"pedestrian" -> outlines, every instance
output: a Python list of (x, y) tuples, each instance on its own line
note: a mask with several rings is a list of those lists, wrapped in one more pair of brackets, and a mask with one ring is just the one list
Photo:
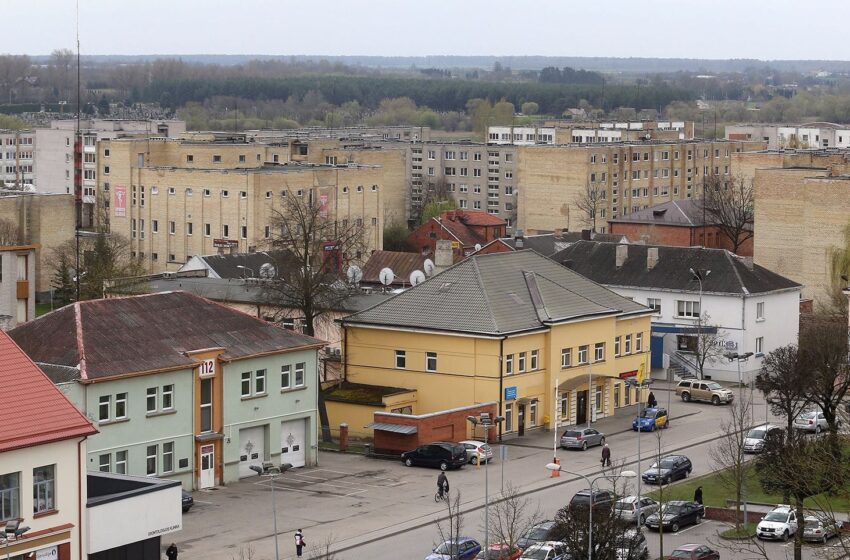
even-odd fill
[(295, 538), (296, 552), (297, 557), (302, 557), (302, 551), (304, 546), (306, 546), (306, 542), (303, 537), (303, 533), (301, 529), (298, 529), (295, 534)]
[(602, 456), (601, 460), (603, 468), (607, 466), (607, 467), (611, 467), (611, 452), (609, 447), (607, 443), (604, 443), (602, 450)]
[(702, 487), (700, 486), (695, 490), (694, 495), (694, 502), (695, 502), (701, 505), (703, 504), (703, 494)]
[(657, 401), (653, 393), (654, 392), (650, 392), (647, 399), (647, 407), (650, 408), (655, 408), (657, 405)]
[(177, 560), (178, 556), (178, 550), (175, 543), (172, 542), (166, 551), (166, 557), (170, 560)]

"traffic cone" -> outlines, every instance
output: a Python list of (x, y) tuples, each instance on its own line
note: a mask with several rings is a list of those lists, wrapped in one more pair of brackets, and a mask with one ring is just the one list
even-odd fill
[[(551, 472), (551, 476), (549, 477), (553, 478), (560, 477), (560, 470), (552, 470)], [(556, 465), (560, 465), (560, 461), (558, 457), (555, 457), (553, 461)]]

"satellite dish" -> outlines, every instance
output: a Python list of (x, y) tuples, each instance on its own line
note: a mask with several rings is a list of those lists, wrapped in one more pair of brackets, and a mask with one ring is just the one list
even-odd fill
[(274, 278), (276, 275), (276, 271), (275, 266), (271, 263), (264, 263), (259, 269), (259, 275), (261, 278), (268, 279)]
[(476, 252), (480, 251), (482, 247), (480, 243), (476, 243), (474, 247), (474, 248)]
[(379, 274), (379, 278), (381, 283), (386, 286), (390, 285), (393, 281), (395, 277), (394, 272), (389, 268), (383, 268)]
[(422, 282), (426, 279), (426, 275), (422, 271), (418, 270), (414, 270), (410, 275), (409, 279), (412, 286), (416, 286)]
[(347, 277), (350, 283), (354, 284), (358, 284), (362, 280), (363, 274), (362, 270), (359, 266), (355, 265), (350, 265), (347, 271)]
[(435, 268), (434, 262), (430, 259), (425, 259), (424, 263), (423, 264), (424, 271), (427, 276), (431, 276), (434, 274)]

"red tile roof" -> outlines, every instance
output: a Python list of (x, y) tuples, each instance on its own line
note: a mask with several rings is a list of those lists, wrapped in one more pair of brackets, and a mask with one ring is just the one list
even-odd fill
[(497, 216), (481, 211), (471, 211), (460, 209), (454, 211), (458, 219), (468, 225), (473, 226), (506, 226), (507, 222)]
[(0, 408), (0, 452), (93, 434), (98, 432), (89, 421), (65, 396), (15, 343), (6, 333), (0, 332)]

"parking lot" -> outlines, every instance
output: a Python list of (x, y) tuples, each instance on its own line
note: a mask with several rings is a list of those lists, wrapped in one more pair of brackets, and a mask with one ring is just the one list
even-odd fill
[[(352, 497), (382, 489), (392, 488), (405, 485), (405, 481), (398, 478), (384, 475), (385, 471), (360, 471), (350, 472), (323, 468), (306, 470), (293, 471), (274, 480), (277, 489), (329, 497)], [(254, 484), (267, 486), (272, 482), (267, 479), (254, 482)]]

